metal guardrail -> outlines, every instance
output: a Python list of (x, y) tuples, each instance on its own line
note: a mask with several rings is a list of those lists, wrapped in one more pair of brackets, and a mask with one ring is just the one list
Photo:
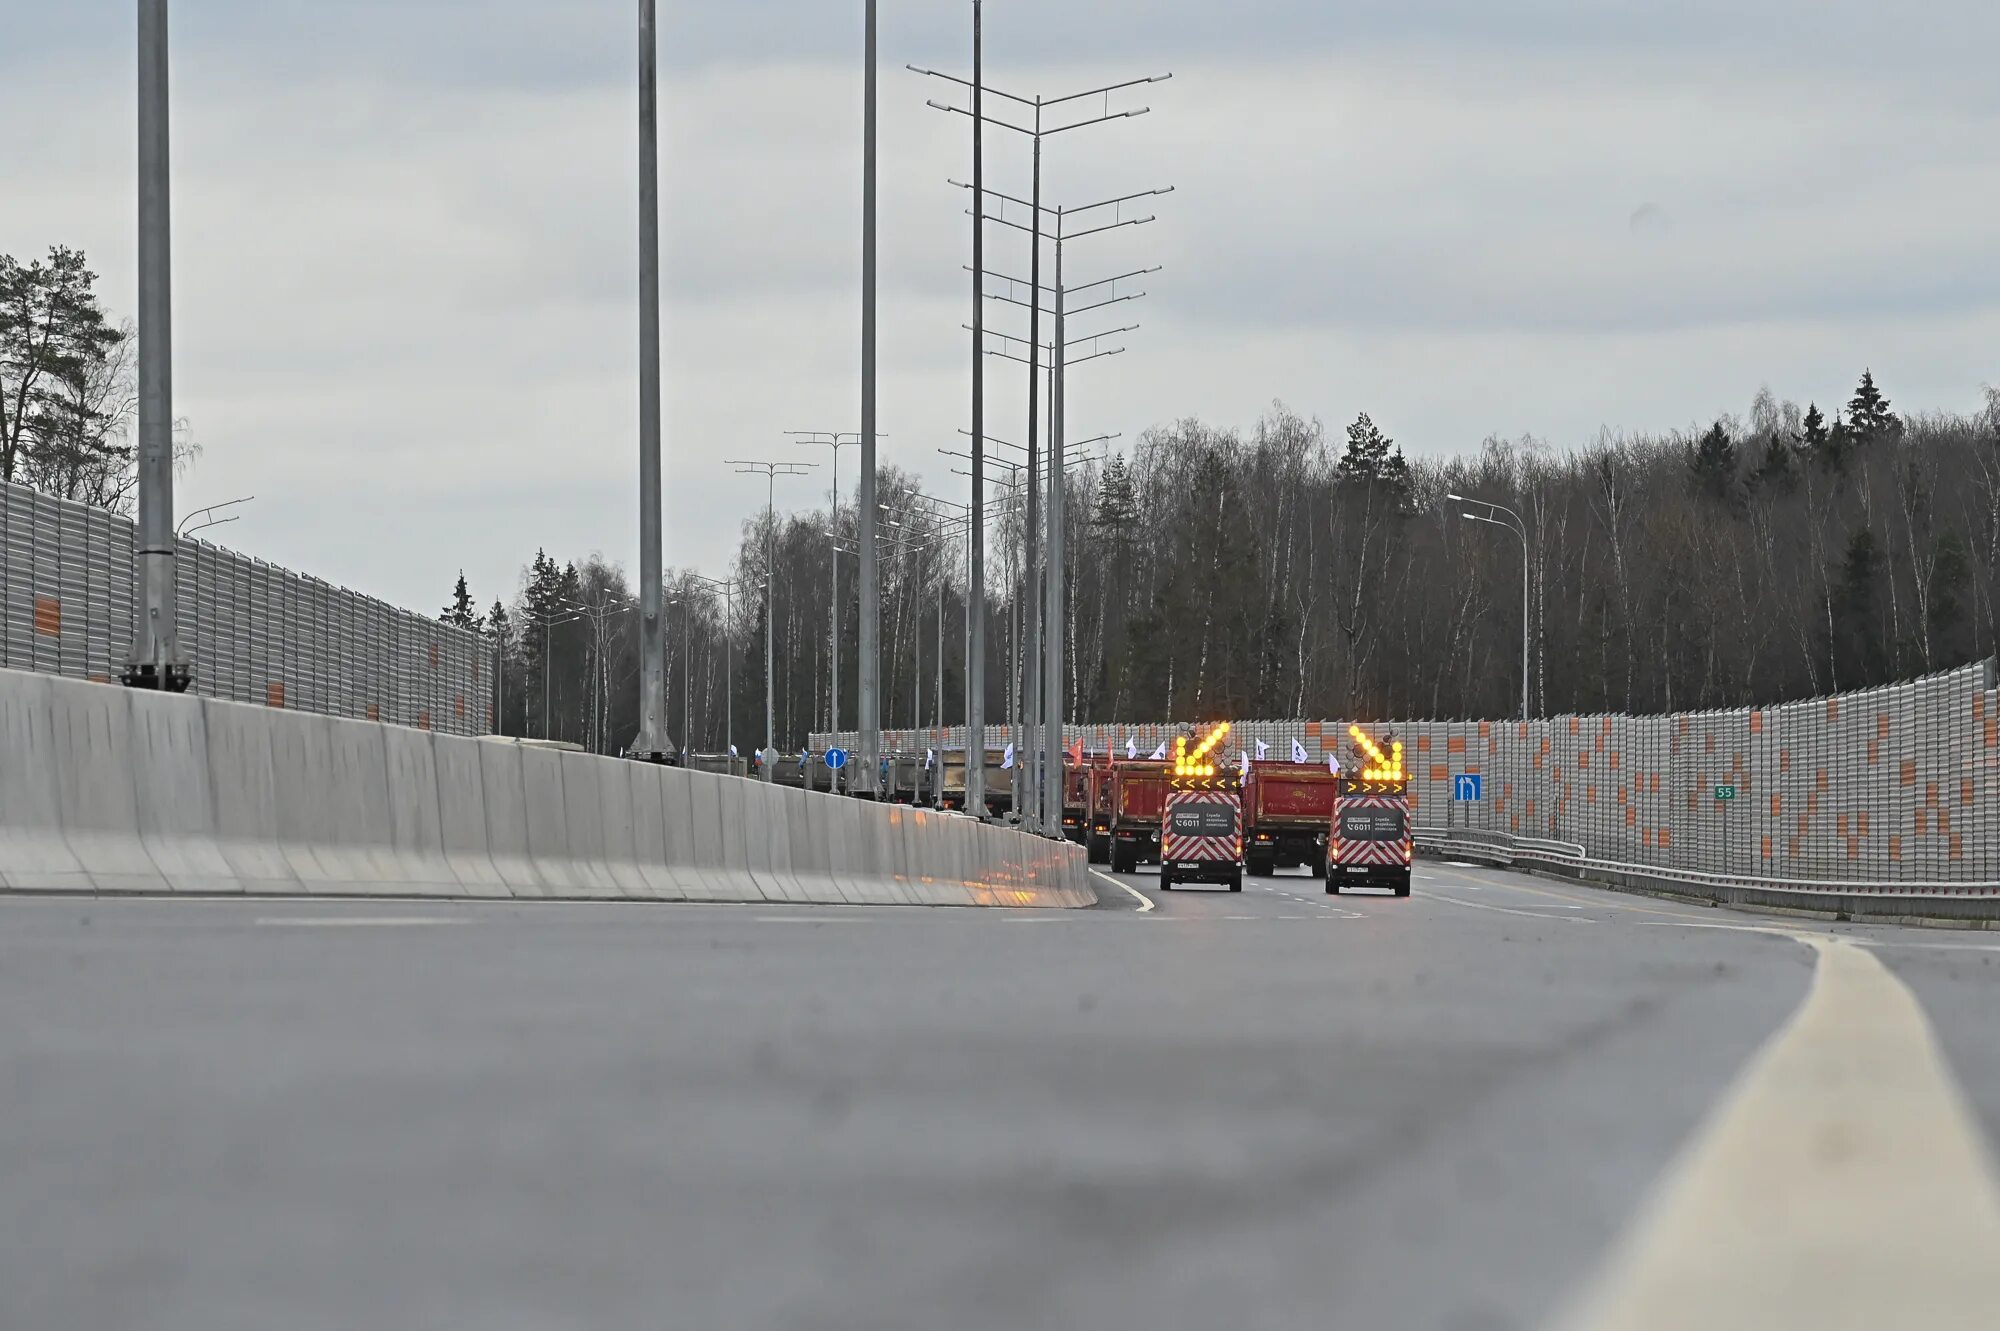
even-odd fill
[(1624, 863), (1591, 857), (1584, 846), (1472, 829), (1424, 827), (1412, 829), (1418, 851), (1431, 856), (1479, 861), (1506, 867), (1518, 866), (1616, 887), (1694, 897), (1724, 904), (1831, 912), (1839, 916), (1918, 917), (2000, 924), (2000, 883), (1932, 882), (1879, 883), (1777, 879), (1750, 875), (1734, 875)]

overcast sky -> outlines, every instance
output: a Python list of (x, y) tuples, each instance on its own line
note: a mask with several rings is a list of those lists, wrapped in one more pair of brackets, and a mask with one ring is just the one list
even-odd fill
[[(1900, 408), (1972, 411), (2000, 370), (1998, 5), (1945, 0), (1894, 8), (1845, 0), (990, 0), (987, 77), (1005, 90), (1050, 96), (1150, 73), (1175, 77), (1116, 107), (1151, 105), (1152, 115), (1050, 140), (1046, 197), (1070, 204), (1171, 184), (1155, 223), (1075, 244), (1072, 281), (1160, 264), (1147, 300), (1100, 314), (1096, 327), (1141, 322), (1125, 353), (1071, 377), (1070, 435), (1126, 434), (1188, 414), (1247, 427), (1276, 398), (1337, 428), (1363, 409), (1416, 455), (1527, 433), (1568, 448), (1612, 430), (1663, 430), (1745, 411), (1756, 390), (1838, 404), (1866, 364)], [(205, 453), (181, 486), (182, 509), (256, 493), (241, 522), (216, 534), (249, 553), (432, 612), (463, 565), (481, 602), (512, 594), (534, 549), (636, 564), (636, 107), (632, 0), (184, 0), (174, 7), (176, 389)], [(861, 0), (663, 1), (668, 561), (721, 572), (765, 486), (721, 464), (740, 456), (819, 461), (818, 476), (779, 484), (780, 506), (825, 501), (827, 451), (794, 448), (784, 431), (857, 427)], [(956, 499), (968, 484), (938, 452), (969, 424), (968, 259), (968, 122), (924, 107), (950, 90), (902, 65), (969, 70), (969, 4), (882, 0), (881, 456)], [(26, 259), (59, 242), (87, 250), (114, 316), (134, 311), (134, 7), (130, 0), (0, 0), (0, 250)], [(1025, 369), (990, 360), (989, 430), (1024, 436)], [(989, 184), (1026, 193), (1025, 140), (989, 136)], [(1025, 240), (996, 227), (988, 263), (1025, 269)]]

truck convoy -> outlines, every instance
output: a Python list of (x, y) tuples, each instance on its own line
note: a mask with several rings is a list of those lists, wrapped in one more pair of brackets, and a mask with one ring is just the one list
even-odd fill
[(1160, 858), (1160, 888), (1168, 891), (1178, 885), (1199, 882), (1223, 884), (1232, 892), (1241, 892), (1244, 863), (1243, 803), (1240, 777), (1234, 771), (1219, 770), (1212, 753), (1231, 727), (1225, 722), (1217, 726), (1191, 751), (1186, 736), (1178, 737), (1163, 811)]
[(1349, 732), (1370, 761), (1357, 776), (1339, 776), (1326, 856), (1326, 892), (1337, 895), (1345, 885), (1388, 887), (1399, 897), (1410, 896), (1413, 849), (1407, 775), (1403, 766), (1403, 745), (1394, 741), (1388, 754), (1356, 725)]

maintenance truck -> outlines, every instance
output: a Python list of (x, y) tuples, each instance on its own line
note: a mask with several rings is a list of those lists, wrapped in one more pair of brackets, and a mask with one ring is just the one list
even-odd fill
[(1081, 757), (1076, 761), (1065, 760), (1063, 766), (1062, 831), (1066, 840), (1088, 847), (1090, 831), (1089, 820), (1093, 779), (1097, 771), (1108, 764), (1108, 755), (1100, 758)]
[[(984, 771), (986, 814), (998, 817), (1012, 808), (1012, 771), (1003, 767), (1004, 750), (988, 749), (985, 754)], [(966, 750), (943, 751), (939, 759), (943, 766), (942, 791), (938, 808), (966, 812)]]
[(1096, 864), (1110, 863), (1112, 842), (1111, 829), (1113, 802), (1112, 761), (1108, 755), (1103, 762), (1089, 769), (1086, 814), (1087, 824), (1085, 842), (1088, 863)]
[(1232, 892), (1241, 892), (1244, 864), (1242, 779), (1235, 771), (1219, 768), (1212, 753), (1231, 727), (1225, 722), (1215, 726), (1199, 744), (1191, 749), (1185, 736), (1177, 738), (1162, 819), (1159, 886), (1164, 890), (1195, 882), (1223, 884)]
[(1268, 877), (1278, 869), (1309, 865), (1314, 878), (1325, 877), (1329, 832), (1340, 778), (1325, 767), (1287, 762), (1252, 761), (1243, 789), (1246, 870), (1253, 876)]
[(1393, 741), (1388, 753), (1356, 725), (1349, 731), (1371, 762), (1355, 776), (1344, 774), (1339, 778), (1326, 855), (1326, 893), (1339, 894), (1345, 886), (1388, 887), (1397, 898), (1410, 896), (1413, 848), (1407, 775), (1402, 762), (1403, 744)]
[(1169, 767), (1156, 760), (1116, 760), (1110, 765), (1109, 792), (1109, 856), (1113, 873), (1133, 873), (1140, 864), (1159, 862), (1161, 816), (1167, 793)]

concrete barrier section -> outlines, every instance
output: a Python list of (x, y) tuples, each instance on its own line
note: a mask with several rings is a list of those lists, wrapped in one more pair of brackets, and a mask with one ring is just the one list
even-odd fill
[(90, 891), (94, 886), (65, 839), (61, 820), (51, 698), (52, 680), (40, 675), (7, 674), (5, 688), (0, 688), (0, 818), (0, 884), (17, 891)]
[(218, 843), (215, 807), (209, 780), (189, 780), (189, 772), (205, 774), (210, 770), (203, 708), (183, 705), (182, 700), (150, 691), (124, 691), (131, 713), (131, 756), (141, 844), (169, 888), (180, 893), (231, 894), (243, 891)]
[(648, 766), (494, 739), (466, 739), (365, 722), (0, 671), (0, 891), (57, 893), (224, 893), (885, 904), (1087, 906), (1095, 902), (1080, 849), (953, 817), (716, 775)]

